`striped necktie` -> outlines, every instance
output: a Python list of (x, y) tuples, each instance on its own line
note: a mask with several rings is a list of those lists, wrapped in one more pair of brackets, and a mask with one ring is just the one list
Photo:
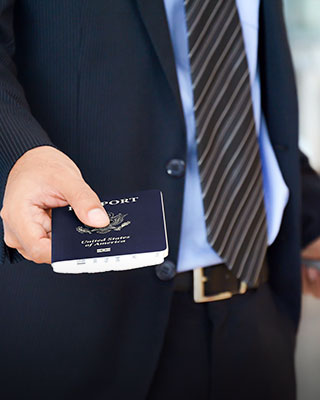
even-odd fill
[(198, 163), (200, 175), (208, 242), (224, 261), (228, 268), (240, 279), (251, 285), (256, 283), (263, 264), (267, 247), (267, 238), (266, 215), (264, 203), (261, 163), (251, 96), (249, 73), (240, 21), (235, 0), (185, 0), (185, 4), (188, 32), (190, 66), (193, 86), (194, 108), (196, 122)]

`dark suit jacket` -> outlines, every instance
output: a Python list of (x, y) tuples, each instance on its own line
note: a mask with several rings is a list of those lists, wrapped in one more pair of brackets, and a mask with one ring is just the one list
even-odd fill
[[(19, 0), (0, 0), (0, 156), (1, 189), (3, 193), (8, 172), (16, 160), (26, 151), (35, 146), (52, 143), (71, 157), (80, 168), (86, 180), (98, 194), (127, 192), (140, 189), (159, 188), (164, 192), (170, 251), (169, 259), (175, 263), (178, 251), (184, 179), (167, 175), (165, 166), (171, 158), (186, 159), (186, 134), (170, 38), (162, 0)], [(30, 362), (30, 374), (36, 377), (41, 366), (48, 369), (37, 384), (44, 389), (51, 370), (59, 365), (61, 373), (60, 390), (66, 376), (77, 385), (78, 394), (92, 393), (94, 386), (98, 392), (101, 379), (108, 379), (110, 393), (118, 393), (120, 399), (131, 391), (143, 397), (156, 365), (168, 316), (173, 281), (159, 281), (152, 268), (90, 276), (66, 276), (54, 274), (49, 267), (25, 262), (12, 266), (7, 265), (0, 270), (0, 316), (5, 325), (1, 328), (2, 360), (16, 362), (18, 370), (21, 363)], [(290, 190), (290, 198), (277, 241), (269, 249), (270, 283), (283, 313), (297, 325), (300, 310), (299, 211), (299, 160), (297, 144), (297, 106), (294, 79), (283, 18), (282, 6), (280, 0), (261, 0), (259, 57), (261, 72), (263, 105), (271, 140), (285, 180)], [(1, 241), (0, 248), (1, 263), (9, 253)], [(102, 365), (99, 371), (91, 369), (92, 365)], [(29, 376), (25, 383), (27, 389), (31, 385)], [(126, 387), (121, 383), (126, 376)]]

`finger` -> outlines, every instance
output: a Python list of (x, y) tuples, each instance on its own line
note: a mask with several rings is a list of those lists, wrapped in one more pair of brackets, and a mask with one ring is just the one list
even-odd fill
[(308, 268), (307, 269), (307, 276), (310, 283), (316, 283), (318, 278), (319, 278), (319, 271), (315, 268), (310, 267)]
[(94, 191), (81, 179), (75, 179), (70, 183), (63, 182), (63, 194), (68, 202), (71, 206), (75, 212), (78, 218), (85, 224), (89, 226), (98, 227), (103, 227), (108, 225), (110, 221), (108, 215), (102, 205), (98, 197)]
[(8, 224), (3, 220), (4, 234), (4, 241), (7, 246), (11, 248), (16, 248), (20, 246), (20, 245), (19, 241), (14, 233), (10, 228)]
[(313, 293), (316, 298), (320, 298), (320, 275), (318, 275), (318, 279), (316, 281), (314, 285), (314, 288)]
[(26, 259), (31, 260), (37, 263), (51, 263), (51, 239), (48, 234), (51, 230), (51, 220), (49, 211), (36, 206), (31, 206), (25, 204), (20, 207), (19, 212), (15, 212), (13, 222), (11, 217), (9, 222), (4, 218), (4, 222), (5, 241), (8, 246), (17, 249)]
[[(307, 267), (303, 266), (302, 271), (302, 281), (303, 293), (311, 295), (317, 298), (320, 298), (320, 271), (314, 268)], [(312, 270), (314, 271), (309, 271)]]
[(302, 271), (301, 269), (302, 275), (302, 290), (304, 294), (310, 294), (311, 292), (311, 283), (310, 285), (307, 273), (307, 267), (303, 266), (302, 267)]
[[(51, 231), (48, 234), (48, 239), (46, 238), (40, 238), (39, 241), (36, 239), (33, 245), (27, 245), (21, 242), (15, 235), (11, 233), (9, 234), (5, 234), (4, 240), (7, 246), (15, 249), (27, 259), (34, 262), (39, 263), (51, 263)], [(22, 247), (26, 245), (26, 248)], [(48, 242), (44, 241), (47, 239)]]
[(28, 249), (21, 248), (17, 248), (17, 250), (22, 256), (28, 260), (41, 264), (43, 263), (50, 264), (51, 262), (51, 239), (47, 238), (41, 238), (33, 248), (26, 248)]
[(19, 230), (15, 233), (19, 243), (19, 245), (17, 248), (20, 253), (26, 258), (37, 263), (51, 263), (51, 241), (46, 230), (44, 226), (37, 222), (30, 220), (25, 219), (21, 221), (21, 223), (19, 226)]
[(315, 273), (316, 277), (312, 283), (313, 293), (315, 297), (319, 297), (320, 295), (320, 272), (317, 268)]
[(38, 206), (33, 206), (30, 208), (26, 208), (26, 212), (30, 213), (30, 218), (29, 218), (32, 222), (40, 224), (44, 229), (47, 233), (52, 231), (51, 230), (52, 222), (51, 218), (51, 214), (48, 209), (43, 209)]

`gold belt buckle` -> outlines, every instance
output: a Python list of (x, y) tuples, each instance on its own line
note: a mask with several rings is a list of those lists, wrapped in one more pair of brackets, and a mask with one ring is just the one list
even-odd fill
[(207, 302), (218, 301), (227, 299), (231, 298), (235, 294), (242, 294), (246, 293), (247, 289), (247, 284), (244, 282), (240, 282), (238, 292), (233, 292), (227, 291), (214, 294), (215, 295), (207, 296), (205, 294), (205, 284), (208, 279), (204, 273), (204, 268), (198, 268), (193, 270), (193, 281), (194, 301), (197, 303), (202, 303)]

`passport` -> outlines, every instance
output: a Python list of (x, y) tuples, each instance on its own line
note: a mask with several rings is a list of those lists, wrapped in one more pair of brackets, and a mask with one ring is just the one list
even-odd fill
[(163, 196), (160, 190), (148, 190), (125, 194), (109, 195), (99, 198), (104, 200), (101, 203), (109, 215), (110, 224), (103, 228), (95, 228), (87, 226), (80, 221), (70, 206), (52, 209), (52, 269), (58, 273), (93, 273), (109, 271), (118, 271), (131, 269), (160, 264), (168, 254), (168, 245), (164, 209)]

